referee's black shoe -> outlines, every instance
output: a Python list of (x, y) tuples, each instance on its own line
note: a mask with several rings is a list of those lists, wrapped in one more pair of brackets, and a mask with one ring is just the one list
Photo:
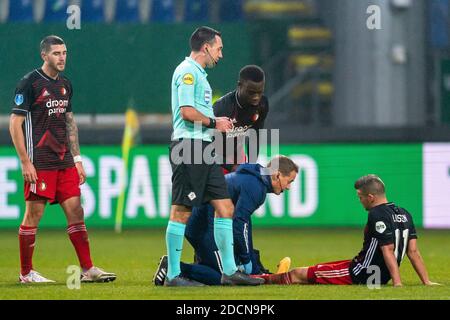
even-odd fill
[(206, 286), (205, 284), (184, 277), (180, 276), (178, 276), (172, 279), (170, 279), (167, 277), (166, 277), (164, 282), (164, 286), (174, 287), (179, 286), (201, 287)]
[(225, 274), (222, 274), (221, 280), (221, 284), (224, 285), (240, 285), (255, 286), (263, 284), (265, 282), (264, 279), (258, 278), (253, 278), (246, 274), (239, 271), (236, 271), (235, 273), (229, 276)]

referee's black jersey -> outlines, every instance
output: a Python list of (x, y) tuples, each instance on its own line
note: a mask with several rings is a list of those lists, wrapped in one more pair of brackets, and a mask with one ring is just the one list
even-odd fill
[[(237, 164), (239, 158), (241, 158), (243, 154), (243, 143), (244, 137), (249, 129), (251, 128), (255, 130), (263, 129), (265, 120), (269, 110), (269, 105), (267, 97), (263, 95), (258, 106), (242, 106), (237, 99), (237, 91), (234, 90), (216, 101), (213, 106), (214, 113), (216, 117), (227, 117), (231, 119), (234, 125), (233, 129), (222, 135), (224, 142), (223, 149), (223, 160), (229, 164)], [(225, 155), (226, 145), (226, 141), (233, 138), (233, 161), (231, 161), (231, 155)], [(256, 136), (259, 144), (259, 130)], [(257, 147), (258, 151), (259, 153), (259, 147)]]
[(11, 113), (24, 116), (25, 120), (23, 125), (23, 129), (27, 154), (37, 170), (52, 170), (63, 169), (74, 166), (73, 156), (68, 145), (68, 140), (66, 126), (66, 112), (72, 112), (71, 100), (72, 96), (72, 86), (70, 81), (60, 74), (57, 79), (52, 79), (45, 74), (42, 69), (36, 69), (23, 77), (19, 82), (16, 88), (12, 106)]
[(350, 273), (353, 283), (362, 284), (366, 284), (369, 277), (375, 275), (374, 270), (366, 268), (373, 266), (379, 266), (381, 274), (381, 284), (385, 284), (391, 279), (389, 271), (384, 261), (383, 254), (381, 250), (381, 246), (391, 244), (395, 244), (395, 255), (399, 266), (407, 250), (409, 240), (417, 238), (416, 231), (411, 214), (404, 209), (397, 206), (393, 203), (385, 203), (370, 209), (368, 216), (368, 221), (364, 231), (364, 241), (362, 250), (359, 253), (352, 261), (350, 265)]

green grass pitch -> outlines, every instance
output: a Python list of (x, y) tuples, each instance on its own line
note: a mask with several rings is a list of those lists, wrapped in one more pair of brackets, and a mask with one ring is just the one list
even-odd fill
[[(82, 284), (79, 290), (70, 290), (66, 285), (67, 276), (66, 267), (77, 264), (76, 255), (64, 230), (42, 230), (38, 232), (34, 258), (34, 267), (45, 276), (58, 282), (54, 284), (22, 285), (17, 282), (19, 267), (17, 230), (1, 230), (0, 235), (0, 299), (156, 299), (163, 300), (202, 299), (213, 300), (240, 299), (274, 300), (305, 299), (450, 299), (450, 251), (448, 246), (450, 242), (450, 231), (433, 231), (419, 230), (419, 247), (428, 269), (432, 281), (439, 282), (444, 286), (426, 287), (421, 285), (419, 280), (406, 257), (400, 270), (404, 287), (399, 289), (384, 285), (379, 289), (371, 290), (364, 286), (298, 286), (222, 287), (190, 288), (174, 288), (156, 287), (150, 282), (160, 257), (165, 252), (164, 229), (126, 230), (120, 236), (109, 230), (89, 229), (93, 261), (97, 266), (118, 274), (116, 282), (101, 284)], [(343, 259), (352, 258), (359, 250), (362, 244), (362, 230), (354, 229), (258, 229), (254, 230), (255, 247), (261, 250), (262, 260), (267, 268), (274, 270), (278, 261), (285, 256), (291, 256), (293, 266), (302, 266)], [(194, 253), (186, 241), (182, 261), (190, 262)]]

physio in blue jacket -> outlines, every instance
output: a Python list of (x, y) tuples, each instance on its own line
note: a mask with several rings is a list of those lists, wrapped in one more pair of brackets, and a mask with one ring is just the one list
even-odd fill
[[(244, 272), (248, 274), (260, 274), (268, 271), (262, 269), (259, 257), (259, 252), (253, 248), (251, 215), (265, 202), (267, 193), (273, 193), (279, 195), (290, 188), (298, 173), (298, 167), (290, 158), (283, 156), (275, 156), (265, 168), (258, 164), (241, 164), (235, 172), (230, 173), (225, 176), (229, 194), (235, 207), (233, 219), (233, 227), (234, 249), (236, 265)], [(195, 263), (191, 264), (181, 263), (181, 273), (188, 278), (209, 285), (220, 285), (222, 271), (220, 254), (214, 240), (214, 209), (209, 203), (199, 207), (194, 207), (186, 228), (185, 235), (195, 250)], [(161, 272), (164, 265), (160, 265), (154, 278), (156, 285), (162, 284), (165, 270)]]

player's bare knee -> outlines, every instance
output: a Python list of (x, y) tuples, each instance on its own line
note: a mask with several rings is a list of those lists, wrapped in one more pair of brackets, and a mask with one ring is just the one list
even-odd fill
[(76, 206), (70, 210), (67, 210), (66, 213), (67, 220), (69, 224), (73, 224), (77, 223), (84, 222), (84, 211), (83, 209), (80, 204), (80, 206)]
[(172, 206), (170, 214), (170, 219), (171, 221), (180, 223), (187, 224), (188, 221), (191, 214), (190, 208), (183, 206)]
[(39, 206), (40, 207), (30, 205), (26, 207), (26, 208), (23, 221), (23, 225), (32, 226), (37, 226), (42, 217), (44, 213), (44, 208)]
[(228, 202), (223, 203), (215, 208), (215, 216), (221, 218), (232, 218), (234, 213), (234, 206), (232, 202), (230, 201)]
[(73, 217), (78, 220), (80, 221), (84, 221), (84, 211), (82, 207), (83, 206), (79, 206), (74, 209)]
[(302, 284), (308, 283), (307, 272), (308, 272), (308, 268), (306, 267), (300, 267), (292, 270), (290, 272), (291, 279), (293, 283), (297, 283)]
[(42, 217), (43, 213), (35, 212), (34, 213), (28, 212), (29, 213), (25, 213), (22, 225), (29, 226), (37, 226), (39, 223)]

